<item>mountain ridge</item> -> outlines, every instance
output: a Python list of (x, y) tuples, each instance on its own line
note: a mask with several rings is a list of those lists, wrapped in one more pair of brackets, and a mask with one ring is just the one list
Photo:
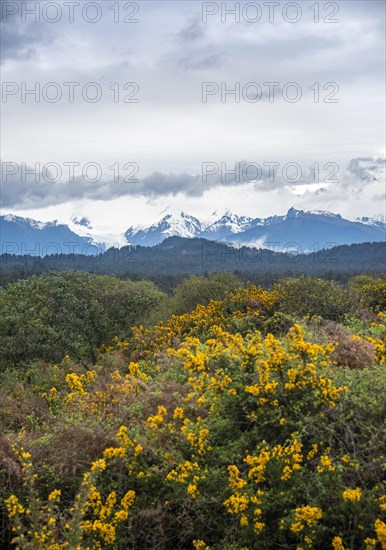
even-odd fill
[(280, 252), (270, 249), (253, 249), (246, 247), (235, 248), (229, 245), (200, 238), (183, 238), (175, 236), (166, 239), (161, 243), (152, 247), (129, 245), (119, 248), (112, 247), (95, 257), (78, 254), (61, 254), (43, 257), (0, 254), (0, 274), (4, 277), (7, 272), (39, 273), (49, 270), (74, 270), (127, 276), (128, 274), (148, 277), (152, 275), (167, 276), (194, 274), (203, 274), (213, 271), (236, 271), (248, 273), (285, 275), (291, 273), (321, 275), (331, 272), (340, 273), (384, 273), (386, 262), (386, 243), (362, 243), (322, 249), (306, 254), (296, 254)]
[(26, 255), (32, 252), (39, 256), (44, 256), (49, 255), (55, 252), (60, 253), (83, 253), (87, 255), (94, 255), (100, 251), (106, 250), (104, 243), (96, 242), (90, 233), (88, 233), (82, 225), (76, 233), (72, 227), (77, 224), (66, 224), (60, 223), (56, 220), (47, 222), (41, 222), (30, 218), (7, 214), (0, 217), (0, 253), (6, 253)]
[(381, 242), (385, 240), (386, 234), (386, 223), (380, 219), (366, 217), (352, 221), (344, 218), (340, 215), (327, 211), (310, 211), (298, 210), (292, 207), (283, 215), (276, 215), (265, 218), (254, 218), (246, 216), (239, 216), (228, 211), (223, 214), (220, 218), (210, 223), (202, 222), (197, 218), (188, 215), (183, 212), (178, 216), (167, 215), (157, 222), (147, 227), (131, 227), (124, 233), (127, 243), (145, 246), (153, 246), (172, 236), (205, 238), (211, 240), (255, 247), (263, 247), (275, 241), (279, 250), (284, 250), (289, 243), (295, 243), (299, 248), (299, 252), (312, 250), (316, 242), (319, 246), (330, 244), (340, 245), (367, 242)]
[[(277, 250), (286, 251), (290, 249), (295, 253), (307, 252), (327, 247), (368, 242), (384, 242), (386, 238), (386, 225), (384, 216), (364, 217), (349, 220), (334, 212), (317, 210), (305, 211), (292, 207), (283, 215), (275, 215), (263, 218), (238, 215), (228, 210), (221, 213), (214, 212), (210, 219), (202, 220), (183, 211), (177, 215), (169, 213), (154, 223), (146, 226), (131, 226), (124, 233), (124, 244), (152, 247), (173, 236), (190, 239), (201, 238), (236, 246), (245, 246), (255, 248), (273, 247)], [(56, 245), (57, 253), (84, 253), (88, 255), (97, 255), (104, 252), (108, 247), (104, 235), (96, 235), (90, 220), (83, 216), (73, 216), (67, 224), (56, 221), (42, 222), (29, 218), (7, 214), (0, 217), (0, 231), (1, 253), (26, 254), (36, 249), (36, 255), (43, 256), (54, 253)]]

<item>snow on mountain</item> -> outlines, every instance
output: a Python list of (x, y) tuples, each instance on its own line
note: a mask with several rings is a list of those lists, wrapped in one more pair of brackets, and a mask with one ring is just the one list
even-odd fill
[(88, 239), (91, 245), (95, 246), (98, 251), (97, 253), (105, 251), (107, 247), (106, 244), (106, 239), (105, 235), (101, 234), (95, 230), (90, 221), (87, 217), (81, 216), (83, 217), (73, 216), (67, 224), (67, 225), (72, 232), (80, 236)]
[(153, 246), (160, 243), (167, 237), (176, 236), (188, 238), (192, 238), (198, 235), (202, 230), (201, 222), (196, 218), (182, 212), (178, 215), (169, 214), (165, 216), (158, 222), (146, 228), (136, 227), (130, 227), (125, 233), (125, 237), (128, 243), (147, 246)]
[(16, 224), (20, 227), (28, 227), (39, 230), (43, 230), (47, 227), (53, 227), (57, 225), (57, 220), (50, 222), (43, 222), (35, 220), (30, 218), (26, 218), (10, 214), (2, 216), (3, 220), (7, 222)]
[(60, 223), (56, 220), (51, 222), (43, 222), (28, 218), (8, 214), (0, 217), (0, 253), (4, 253), (26, 255), (44, 256), (48, 254), (62, 254), (74, 253), (90, 255), (94, 255), (104, 251), (105, 247), (102, 243), (96, 242), (90, 234), (82, 227), (80, 227), (71, 221), (68, 225)]
[(135, 228), (131, 227), (125, 232), (127, 243), (146, 246), (153, 246), (160, 243), (168, 237), (175, 236), (189, 238), (198, 237), (225, 243), (261, 247), (275, 245), (275, 250), (285, 250), (288, 244), (295, 245), (302, 251), (308, 251), (316, 246), (321, 247), (364, 242), (384, 241), (386, 226), (383, 221), (370, 222), (366, 219), (352, 221), (344, 219), (341, 215), (319, 210), (307, 211), (290, 208), (285, 215), (276, 215), (265, 218), (253, 218), (246, 216), (239, 216), (229, 211), (223, 213), (216, 219), (217, 213), (213, 213), (211, 220), (201, 221), (182, 212), (178, 217), (170, 214), (148, 227)]
[(337, 218), (341, 218), (340, 214), (336, 214), (332, 212), (328, 211), (318, 210), (309, 210), (311, 211), (307, 211), (307, 213), (317, 215), (328, 217)]
[(385, 215), (383, 214), (379, 214), (371, 217), (360, 217), (356, 218), (356, 221), (358, 221), (363, 224), (374, 226), (380, 226), (385, 225)]
[(108, 234), (102, 224), (96, 230), (87, 218), (75, 216), (66, 224), (57, 221), (43, 222), (10, 214), (0, 217), (0, 239), (1, 253), (42, 255), (60, 253), (73, 253), (95, 255), (106, 250), (105, 242), (110, 246), (125, 244), (148, 246), (156, 246), (169, 237), (198, 238), (240, 246), (244, 245), (256, 248), (273, 248), (277, 250), (298, 250), (305, 253), (311, 249), (366, 242), (385, 242), (386, 232), (385, 216), (364, 217), (353, 220), (344, 219), (341, 215), (326, 211), (313, 210), (309, 211), (290, 208), (285, 215), (276, 215), (265, 218), (255, 218), (237, 215), (229, 211), (214, 213), (208, 220), (202, 220), (182, 212), (176, 215), (168, 214), (152, 225), (139, 227), (130, 227), (122, 236), (122, 242), (117, 242), (116, 236)]
[(245, 216), (239, 216), (230, 212), (231, 211), (226, 211), (220, 218), (205, 228), (205, 232), (210, 233), (217, 233), (225, 230), (231, 233), (235, 234), (243, 231), (249, 228), (251, 223), (253, 219), (249, 217)]

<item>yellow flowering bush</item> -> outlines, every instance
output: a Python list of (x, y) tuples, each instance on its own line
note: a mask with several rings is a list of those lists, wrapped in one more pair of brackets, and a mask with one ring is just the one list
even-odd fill
[[(89, 471), (84, 474), (80, 489), (68, 514), (65, 518), (60, 514), (59, 506), (61, 498), (61, 490), (55, 489), (48, 496), (45, 505), (36, 494), (36, 484), (37, 476), (33, 472), (33, 467), (30, 453), (14, 449), (21, 462), (24, 478), (28, 488), (26, 500), (27, 504), (23, 505), (16, 495), (11, 495), (5, 502), (9, 516), (13, 521), (13, 536), (12, 543), (22, 550), (33, 548), (52, 550), (80, 548), (83, 540), (89, 548), (97, 548), (113, 544), (116, 539), (116, 529), (121, 522), (126, 521), (135, 499), (135, 491), (129, 490), (119, 501), (115, 491), (110, 492), (103, 503), (102, 494), (97, 489), (95, 483), (101, 473), (105, 471), (107, 465), (105, 459), (100, 459), (92, 463)], [(61, 535), (58, 536), (58, 531), (61, 523)]]
[[(176, 315), (152, 328), (133, 327), (130, 340), (113, 339), (89, 369), (72, 359), (28, 373), (29, 384), (17, 380), (4, 404), (3, 414), (6, 437), (0, 436), (0, 461), (7, 475), (0, 473), (11, 540), (21, 549), (176, 548), (209, 549), (213, 550), (328, 549), (380, 550), (386, 547), (386, 484), (384, 478), (384, 396), (386, 389), (386, 374), (381, 351), (376, 368), (354, 370), (334, 365), (334, 344), (317, 340), (304, 320), (294, 324), (284, 333), (266, 331), (280, 304), (280, 286), (270, 291), (250, 285), (229, 293), (223, 300), (209, 302), (188, 314)], [(382, 318), (367, 329), (367, 334), (358, 335), (358, 346), (368, 337), (380, 342)], [(17, 401), (22, 399), (27, 410), (22, 423), (17, 424)]]

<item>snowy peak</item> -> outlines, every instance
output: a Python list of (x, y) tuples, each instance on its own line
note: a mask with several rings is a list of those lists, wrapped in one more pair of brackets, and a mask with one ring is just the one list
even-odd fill
[(252, 218), (245, 216), (239, 216), (230, 212), (231, 211), (226, 211), (224, 215), (219, 219), (206, 227), (206, 231), (210, 233), (214, 233), (225, 229), (231, 232), (236, 233), (243, 231), (249, 227), (252, 221)]
[(226, 211), (220, 214), (214, 213), (211, 220), (205, 222), (183, 212), (178, 215), (168, 214), (151, 226), (139, 228), (131, 227), (126, 231), (125, 236), (128, 243), (137, 245), (152, 246), (159, 244), (168, 237), (200, 238), (232, 244), (244, 244), (256, 247), (264, 247), (273, 242), (277, 243), (277, 249), (285, 249), (287, 243), (297, 243), (303, 251), (310, 250), (317, 243), (319, 247), (344, 244), (350, 244), (364, 242), (385, 241), (385, 221), (375, 221), (369, 218), (353, 221), (346, 220), (339, 215), (331, 212), (318, 210), (308, 211), (298, 209), (291, 207), (285, 215), (276, 215), (265, 218), (253, 218), (246, 216), (242, 216)]
[(177, 216), (170, 214), (161, 219), (160, 223), (152, 225), (153, 229), (158, 227), (163, 229), (169, 236), (193, 237), (197, 231), (201, 230), (201, 224), (198, 219), (182, 212)]
[(129, 244), (141, 244), (145, 246), (153, 246), (162, 242), (165, 238), (173, 236), (192, 238), (201, 232), (202, 228), (201, 222), (196, 218), (182, 212), (178, 215), (168, 214), (160, 220), (147, 228), (135, 227), (130, 227), (125, 233), (125, 238)]
[(28, 254), (36, 256), (44, 256), (50, 254), (64, 254), (72, 253), (79, 254), (94, 255), (104, 251), (105, 247), (103, 244), (95, 242), (89, 234), (85, 234), (84, 227), (80, 227), (80, 232), (75, 231), (68, 225), (60, 223), (56, 220), (48, 222), (43, 222), (28, 218), (8, 214), (0, 217), (0, 254), (4, 253), (24, 255)]
[(385, 218), (384, 214), (378, 214), (378, 215), (371, 217), (359, 217), (355, 219), (360, 223), (372, 226), (380, 226), (385, 225)]
[(338, 219), (342, 219), (341, 215), (330, 212), (331, 211), (315, 210), (307, 211), (295, 209), (294, 207), (291, 207), (283, 218), (286, 219), (291, 219), (298, 218), (304, 216), (310, 216), (310, 215), (326, 217)]
[(49, 222), (43, 222), (35, 220), (31, 218), (26, 218), (10, 214), (6, 214), (8, 215), (1, 216), (2, 220), (6, 222), (15, 224), (19, 226), (19, 227), (30, 228), (39, 230), (43, 230), (47, 227), (54, 227), (58, 226), (57, 220)]
[[(203, 221), (182, 211), (177, 214), (167, 214), (153, 224), (145, 227), (131, 227), (124, 233), (125, 243), (150, 247), (161, 243), (168, 238), (203, 238), (211, 241), (255, 247), (268, 248), (274, 244), (276, 250), (286, 250), (289, 244), (296, 245), (298, 250), (305, 252), (312, 249), (366, 242), (384, 242), (386, 237), (386, 227), (384, 215), (365, 217), (349, 220), (331, 212), (317, 210), (307, 211), (291, 207), (285, 215), (276, 215), (265, 218), (254, 218), (238, 215), (228, 211), (213, 215), (211, 219)], [(106, 249), (104, 242), (108, 241), (108, 237), (102, 228), (99, 233), (85, 216), (73, 216), (67, 224), (56, 221), (44, 222), (9, 214), (0, 217), (0, 253), (44, 255), (48, 254), (65, 253), (85, 254), (96, 255)]]

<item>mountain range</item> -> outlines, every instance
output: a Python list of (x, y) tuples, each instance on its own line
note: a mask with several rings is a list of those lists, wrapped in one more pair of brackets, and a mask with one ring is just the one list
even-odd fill
[[(364, 217), (351, 221), (338, 214), (322, 211), (306, 211), (290, 208), (285, 215), (262, 218), (239, 216), (228, 211), (222, 214), (214, 213), (209, 220), (204, 221), (183, 212), (178, 215), (168, 214), (156, 223), (143, 227), (129, 227), (124, 233), (124, 240), (129, 245), (139, 245), (143, 247), (152, 247), (161, 243), (169, 237), (196, 238), (225, 243), (235, 246), (243, 246), (301, 253), (313, 251), (334, 246), (368, 242), (384, 242), (386, 235), (386, 224), (383, 216), (372, 218)], [(89, 220), (84, 217), (74, 217), (66, 224), (56, 222), (42, 222), (9, 214), (0, 217), (0, 233), (1, 253), (42, 256), (54, 254), (74, 254), (96, 255), (104, 252), (108, 247), (102, 236), (97, 236)]]
[(44, 256), (54, 254), (67, 254), (71, 253), (89, 255), (94, 255), (106, 250), (105, 244), (95, 241), (90, 232), (92, 228), (87, 218), (72, 218), (68, 224), (63, 224), (56, 221), (48, 222), (42, 222), (31, 219), (9, 214), (0, 217), (0, 237), (1, 253), (20, 255), (27, 255)]
[(147, 227), (130, 227), (125, 233), (125, 237), (128, 243), (143, 246), (153, 246), (160, 243), (167, 237), (174, 236), (189, 238), (201, 238), (231, 244), (262, 248), (273, 247), (277, 250), (286, 250), (290, 248), (299, 253), (327, 247), (366, 242), (380, 242), (385, 240), (386, 232), (385, 219), (381, 216), (374, 218), (364, 217), (352, 221), (344, 219), (341, 215), (323, 211), (306, 211), (290, 208), (284, 216), (273, 216), (266, 218), (253, 218), (245, 216), (239, 216), (228, 211), (218, 218), (214, 215), (211, 221), (204, 222), (183, 212), (177, 216), (169, 214), (156, 223)]

